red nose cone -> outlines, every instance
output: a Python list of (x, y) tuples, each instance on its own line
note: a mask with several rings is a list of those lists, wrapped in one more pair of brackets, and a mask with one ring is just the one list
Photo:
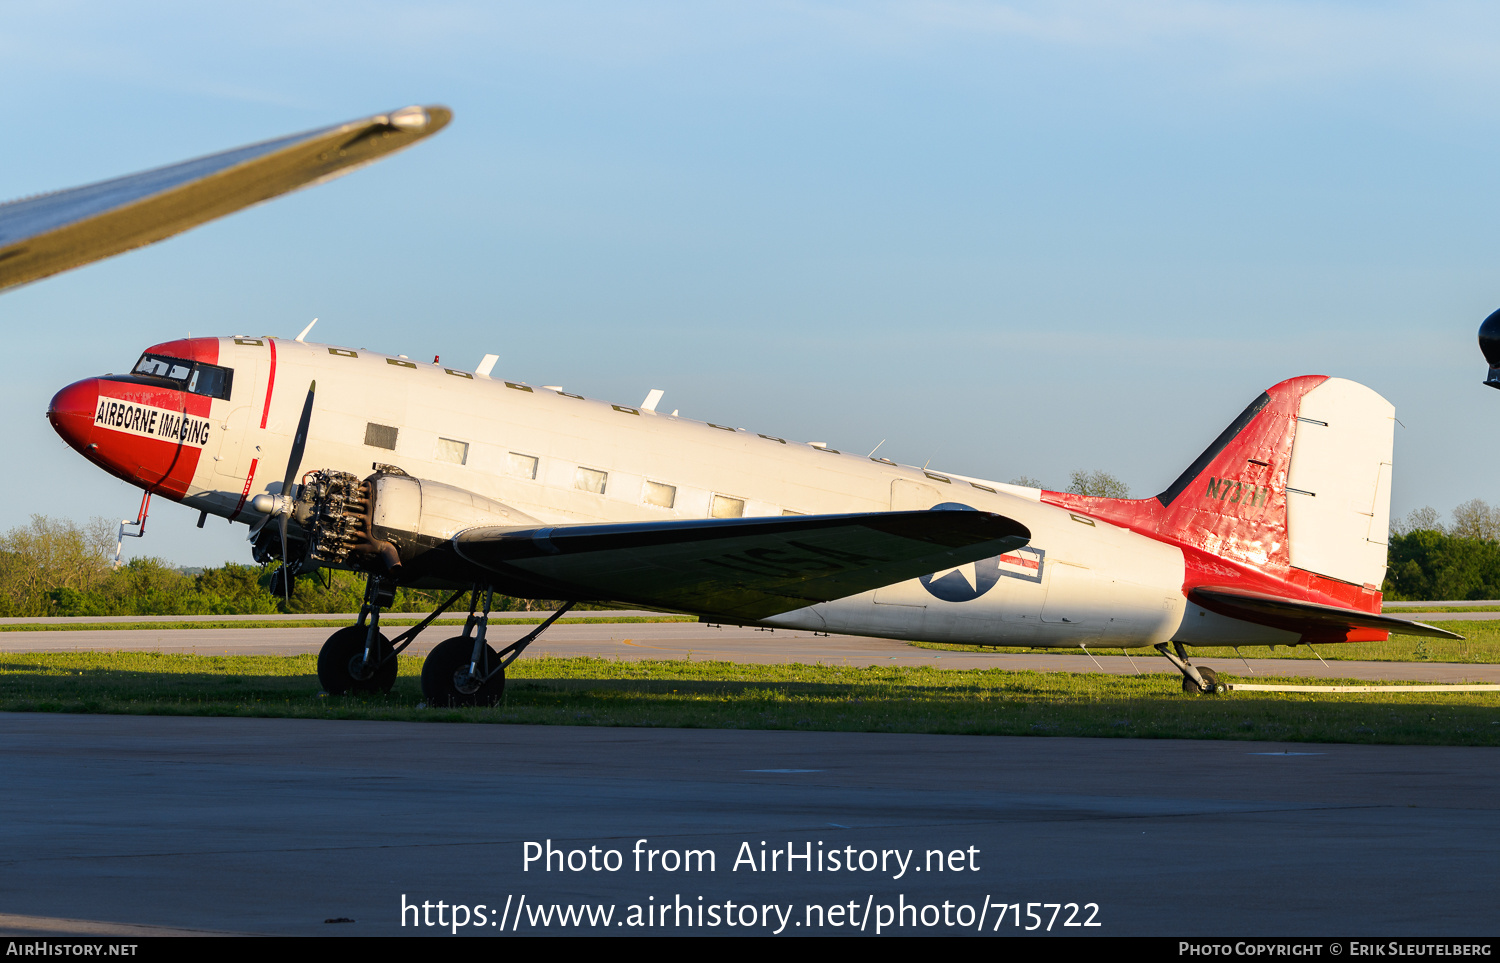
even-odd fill
[(99, 400), (99, 383), (97, 379), (86, 379), (65, 387), (54, 396), (47, 411), (48, 418), (54, 428), (69, 445), (85, 453), (92, 440), (95, 416)]

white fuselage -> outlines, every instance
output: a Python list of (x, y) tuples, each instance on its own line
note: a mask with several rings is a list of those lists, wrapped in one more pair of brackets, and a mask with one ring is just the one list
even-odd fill
[(1013, 554), (770, 618), (766, 624), (935, 642), (1062, 647), (1151, 645), (1169, 640), (1242, 644), (1290, 641), (1290, 635), (1203, 612), (1183, 597), (1184, 557), (1176, 546), (1040, 502), (1040, 491), (904, 466), (705, 423), (369, 352), (277, 340), (273, 391), (267, 391), (272, 368), (267, 339), (222, 340), (219, 364), (235, 368), (233, 399), (212, 402), (218, 441), (205, 448), (184, 502), (215, 514), (256, 522), (247, 500), (262, 492), (278, 493), (309, 384), (316, 381), (316, 400), (302, 470), (336, 469), (364, 477), (377, 462), (486, 496), (547, 524), (698, 518), (741, 511), (746, 516), (915, 510), (952, 502), (1014, 518), (1032, 531), (1031, 544)]

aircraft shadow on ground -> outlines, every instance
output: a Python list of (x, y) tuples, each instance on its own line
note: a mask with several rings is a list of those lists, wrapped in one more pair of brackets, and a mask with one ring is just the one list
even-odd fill
[(1069, 673), (1008, 673), (969, 684), (929, 685), (891, 677), (912, 674), (886, 670), (885, 677), (856, 682), (776, 680), (575, 677), (510, 679), (501, 703), (492, 707), (426, 707), (417, 675), (401, 675), (391, 693), (333, 697), (321, 693), (315, 675), (194, 671), (168, 673), (106, 667), (59, 669), (17, 659), (0, 662), (0, 710), (570, 725), (855, 731), (997, 735), (1048, 735), (1470, 745), (1500, 745), (1500, 713), (1491, 697), (1460, 695), (1416, 696), (1352, 695), (1318, 699), (1259, 693), (1216, 698), (1186, 696), (1161, 676), (1080, 676)]

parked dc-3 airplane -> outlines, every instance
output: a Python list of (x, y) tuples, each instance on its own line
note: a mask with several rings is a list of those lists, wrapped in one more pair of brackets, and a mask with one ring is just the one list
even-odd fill
[(491, 357), (474, 372), (367, 351), (267, 337), (181, 339), (148, 347), (128, 374), (88, 378), (58, 391), (47, 415), (65, 441), (106, 472), (201, 511), (254, 526), (257, 559), (283, 558), (293, 573), (328, 566), (367, 572), (368, 586), (360, 623), (333, 634), (320, 653), (319, 678), (330, 693), (390, 688), (396, 674), (395, 655), (426, 623), (390, 642), (379, 631), (379, 614), (398, 584), (455, 589), (433, 618), (467, 594), (471, 617), (463, 634), (436, 645), (423, 667), (423, 694), (436, 704), (489, 702), (502, 690), (505, 667), (548, 625), (498, 652), (485, 641), (489, 594), (619, 602), (693, 613), (709, 620), (939, 642), (1048, 647), (1152, 647), (1180, 669), (1185, 691), (1223, 691), (1212, 669), (1192, 664), (1184, 646), (1313, 643), (1385, 639), (1390, 631), (1454, 638), (1443, 630), (1379, 614), (1389, 508), (1394, 411), (1376, 392), (1350, 381), (1316, 375), (1290, 379), (1263, 392), (1161, 495), (1141, 500), (1096, 498), (1020, 487), (930, 470), (695, 420), (490, 376)]
[[(463, 634), (435, 646), (423, 667), (423, 692), (433, 704), (491, 702), (502, 691), (505, 668), (562, 613), (498, 652), (485, 641), (491, 593), (570, 600), (602, 599), (692, 613), (717, 621), (945, 642), (1052, 647), (1152, 647), (1181, 670), (1185, 692), (1224, 691), (1212, 669), (1191, 664), (1185, 646), (1312, 643), (1382, 639), (1390, 632), (1457, 638), (1441, 629), (1380, 615), (1390, 491), (1394, 409), (1368, 387), (1313, 375), (1282, 382), (1258, 397), (1166, 491), (1148, 500), (1114, 500), (1016, 487), (657, 413), (654, 395), (640, 406), (609, 404), (555, 389), (491, 378), (492, 356), (472, 372), (359, 350), (263, 336), (175, 340), (147, 348), (128, 374), (84, 379), (57, 392), (47, 415), (65, 441), (104, 470), (157, 495), (251, 526), (257, 560), (282, 559), (293, 575), (331, 566), (368, 573), (360, 622), (333, 634), (319, 654), (319, 679), (329, 692), (388, 690), (396, 676), (395, 655), (466, 593), (470, 616)], [(413, 108), (0, 207), (0, 288), (20, 284), (147, 243), (387, 154), (439, 130), (451, 116), (444, 108)], [(455, 591), (425, 622), (390, 641), (378, 626), (397, 585), (443, 586)]]

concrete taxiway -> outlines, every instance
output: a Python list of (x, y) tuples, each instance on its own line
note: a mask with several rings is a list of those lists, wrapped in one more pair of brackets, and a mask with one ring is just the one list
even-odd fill
[[(916, 906), (896, 934), (972, 934), (980, 906), (992, 933), (1000, 904), (1010, 905), (999, 933), (1018, 936), (1038, 913), (1060, 935), (1456, 935), (1492, 933), (1500, 828), (1500, 751), (1489, 749), (1107, 739), (1029, 738), (54, 715), (0, 715), (0, 841), (0, 932), (28, 937), (51, 933), (99, 936), (120, 923), (135, 933), (181, 931), (346, 935), (448, 934), (455, 904), (487, 907), (486, 925), (459, 931), (494, 936), (545, 929), (529, 913), (559, 904), (613, 909), (609, 925), (550, 925), (551, 932), (746, 935), (774, 932), (785, 909), (784, 933), (873, 934), (883, 907)], [(619, 858), (618, 869), (541, 867), (524, 863), (527, 842)], [(851, 854), (868, 869), (758, 868), (764, 851)], [(664, 852), (712, 851), (713, 869), (663, 869)], [(736, 927), (709, 927), (695, 908), (729, 903), (742, 914)], [(1101, 925), (1065, 929), (1071, 902)], [(635, 868), (635, 849), (659, 851), (653, 869)], [(905, 874), (889, 854), (914, 860)], [(441, 900), (449, 926), (434, 925)], [(674, 906), (663, 921), (650, 907)]]

